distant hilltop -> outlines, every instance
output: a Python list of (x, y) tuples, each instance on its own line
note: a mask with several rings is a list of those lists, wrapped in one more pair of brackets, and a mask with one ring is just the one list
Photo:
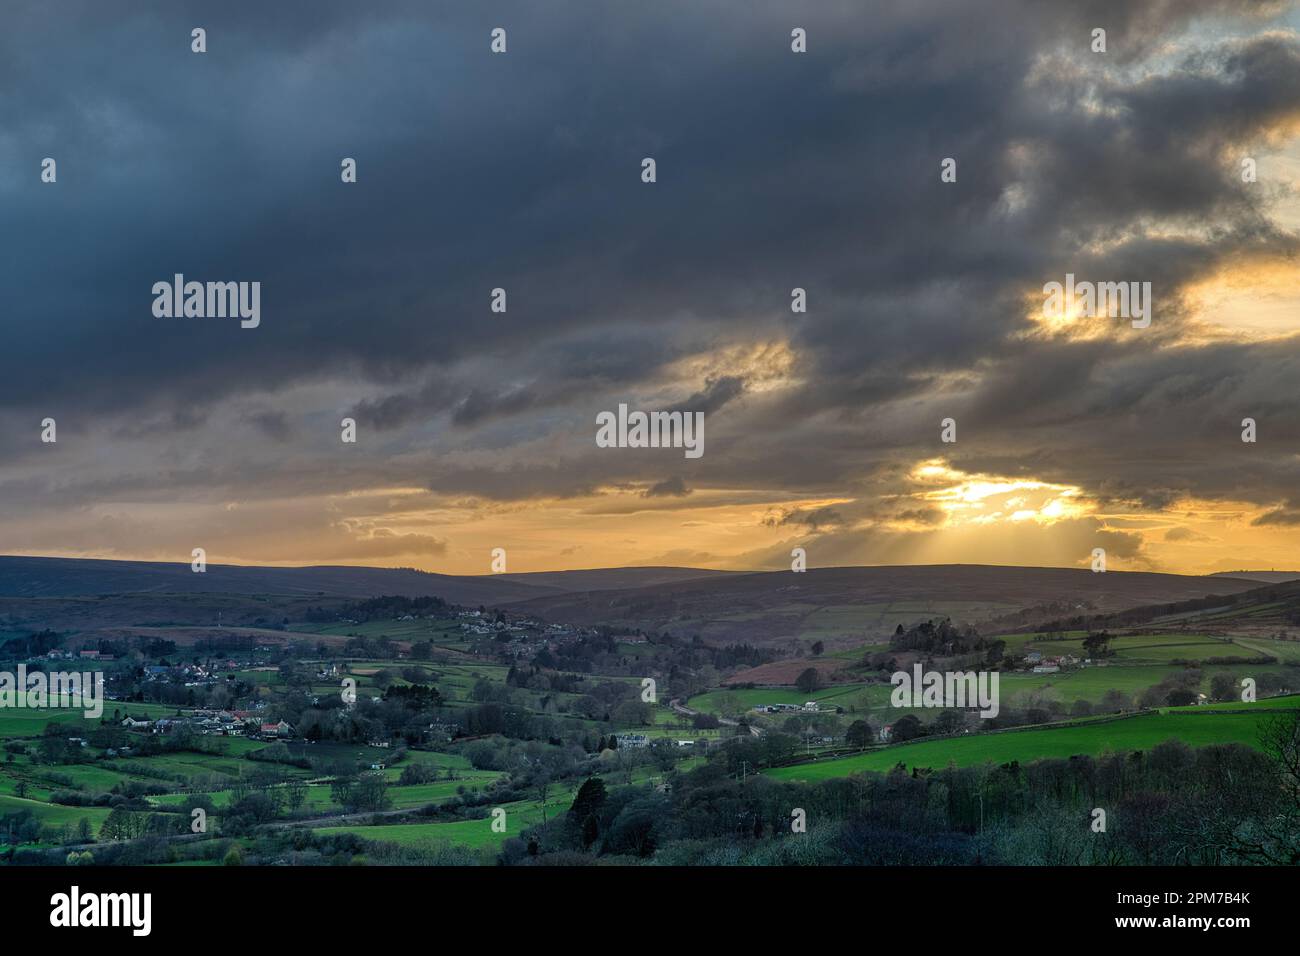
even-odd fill
[(1095, 574), (1088, 569), (968, 565), (837, 567), (736, 573), (696, 568), (636, 567), (471, 576), (443, 575), (412, 570), (337, 566), (267, 567), (208, 564), (205, 573), (195, 573), (189, 564), (0, 555), (0, 611), (29, 625), (62, 629), (140, 624), (141, 620), (183, 624), (260, 626), (300, 614), (307, 605), (391, 595), (434, 596), (454, 605), (503, 609), (536, 620), (613, 628), (622, 633), (657, 632), (714, 643), (783, 644), (801, 635), (889, 635), (898, 624), (944, 617), (979, 626), (1027, 626), (1042, 620), (1117, 613), (1128, 609), (1236, 594), (1275, 583), (1240, 575), (1197, 576), (1118, 571)]
[(1294, 580), (1300, 580), (1300, 571), (1257, 571), (1243, 570), (1241, 571), (1231, 571), (1217, 572), (1209, 576), (1216, 577), (1225, 577), (1249, 580), (1265, 583), (1281, 583)]

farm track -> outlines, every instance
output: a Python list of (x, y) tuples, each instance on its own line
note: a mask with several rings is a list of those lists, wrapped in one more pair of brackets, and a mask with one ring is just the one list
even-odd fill
[[(699, 712), (687, 707), (680, 702), (680, 698), (675, 698), (669, 701), (669, 707), (682, 716), (692, 717), (697, 716)], [(728, 726), (736, 727), (740, 726), (739, 721), (719, 716), (718, 718), (719, 723)], [(760, 737), (763, 733), (761, 729), (752, 725), (748, 725), (751, 736), (756, 737)]]

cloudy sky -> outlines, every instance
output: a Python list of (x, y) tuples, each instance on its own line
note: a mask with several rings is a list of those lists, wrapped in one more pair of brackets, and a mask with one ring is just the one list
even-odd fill
[[(779, 569), (801, 545), (811, 566), (948, 562), (1081, 566), (1102, 546), (1112, 567), (1190, 572), (1300, 566), (1300, 17), (1293, 4), (1247, 0), (909, 0), (744, 0), (232, 3), (10, 2), (0, 38), (0, 255), (4, 340), (0, 396), (0, 552), (188, 561), (194, 546), (225, 563), (354, 563), (485, 574), (493, 547), (507, 549), (509, 571), (643, 564)], [(1042, 286), (1069, 272), (1082, 280), (1151, 282), (1155, 315), (1147, 330), (1110, 317), (1044, 318)], [(706, 452), (596, 447), (596, 415), (618, 407), (704, 411)], [(155, 318), (151, 286), (174, 276), (262, 283), (261, 326), (220, 318)], [(341, 158), (357, 159), (358, 182), (341, 183)], [(206, 28), (208, 53), (191, 53), (192, 28)], [(507, 53), (490, 52), (492, 28), (507, 29)], [(42, 158), (57, 159), (57, 183), (40, 182)], [(792, 288), (807, 289), (808, 312), (791, 312)], [(357, 420), (357, 443), (340, 441), (342, 418)], [(793, 28), (807, 30), (807, 54), (790, 51)], [(657, 183), (641, 182), (642, 158), (657, 160)], [(957, 159), (957, 183), (941, 182), (941, 161)], [(941, 442), (940, 421), (955, 418), (957, 442)], [(508, 312), (490, 310), (495, 287), (507, 289)], [(57, 420), (57, 443), (40, 441), (45, 417)], [(1240, 440), (1245, 417), (1257, 420), (1258, 442)], [(1106, 29), (1106, 53), (1091, 51), (1092, 29)], [(1257, 182), (1242, 182), (1242, 159), (1256, 160)]]

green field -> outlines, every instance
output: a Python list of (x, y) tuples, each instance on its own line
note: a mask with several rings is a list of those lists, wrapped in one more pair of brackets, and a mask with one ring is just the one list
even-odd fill
[(70, 807), (50, 804), (30, 799), (23, 799), (6, 795), (0, 795), (0, 815), (15, 813), (24, 810), (29, 810), (43, 824), (47, 826), (60, 827), (65, 825), (76, 826), (82, 818), (89, 820), (93, 829), (97, 834), (99, 826), (111, 811), (105, 808)]
[(818, 639), (837, 638), (848, 635), (889, 634), (899, 624), (908, 627), (924, 620), (950, 618), (955, 621), (973, 621), (1014, 609), (1013, 605), (990, 601), (923, 601), (910, 600), (904, 601), (814, 607), (804, 616), (799, 631), (799, 637), (810, 641)]
[(460, 642), (464, 639), (464, 632), (460, 630), (459, 622), (451, 618), (420, 619), (406, 621), (388, 619), (354, 623), (320, 624), (300, 625), (293, 628), (294, 632), (332, 636), (359, 636), (372, 639), (385, 638), (396, 641), (419, 641), (432, 640), (440, 644)]
[[(1007, 672), (1000, 675), (1000, 694), (1005, 707), (1040, 706), (1053, 699), (1068, 709), (1078, 699), (1097, 706), (1109, 690), (1117, 690), (1132, 701), (1149, 688), (1185, 671), (1184, 667), (1170, 663), (1176, 659), (1197, 660), (1216, 657), (1251, 657), (1270, 651), (1275, 643), (1290, 653), (1292, 645), (1256, 639), (1239, 646), (1204, 637), (1168, 635), (1139, 635), (1116, 639), (1117, 656), (1109, 663), (1045, 674)], [(800, 705), (809, 700), (843, 708), (849, 718), (856, 714), (887, 715), (886, 722), (910, 712), (928, 722), (934, 713), (893, 708), (889, 699), (893, 689), (889, 682), (835, 684), (807, 695), (790, 686), (747, 689), (718, 688), (688, 699), (687, 707), (707, 713), (721, 714), (730, 699), (732, 712), (749, 715), (753, 706), (764, 704)], [(1280, 664), (1197, 665), (1201, 673), (1200, 691), (1208, 693), (1212, 676), (1227, 672), (1238, 680), (1268, 672), (1290, 675), (1294, 672)], [(1037, 644), (1048, 655), (1071, 652), (1078, 641), (1054, 641)], [(779, 722), (784, 714), (760, 715)]]
[(938, 769), (953, 764), (960, 767), (987, 763), (1027, 762), (1032, 760), (1148, 749), (1172, 737), (1194, 747), (1220, 743), (1238, 743), (1257, 747), (1261, 721), (1274, 708), (1229, 709), (1217, 714), (1199, 714), (1172, 708), (1162, 712), (1137, 715), (1113, 721), (1084, 721), (1073, 725), (978, 734), (902, 744), (853, 756), (766, 771), (774, 780), (815, 781), (866, 771), (886, 772), (901, 762), (906, 766)]
[[(408, 845), (439, 842), (478, 849), (497, 849), (507, 838), (520, 836), (522, 829), (542, 821), (541, 804), (536, 801), (522, 801), (502, 805), (506, 812), (504, 832), (493, 832), (491, 816), (482, 819), (437, 823), (422, 823), (367, 826), (347, 826), (318, 828), (314, 831), (319, 834), (352, 833), (367, 840), (388, 841)], [(571, 793), (548, 801), (548, 819), (565, 811), (572, 799)]]
[[(1017, 695), (1046, 694), (1066, 704), (1082, 699), (1095, 703), (1099, 702), (1106, 692), (1113, 689), (1132, 697), (1180, 672), (1183, 668), (1162, 664), (1112, 664), (1108, 666), (1092, 666), (1050, 674), (1030, 674), (1020, 673), (1004, 674), (1001, 679), (1000, 694), (1008, 706), (1016, 706)], [(1247, 676), (1258, 677), (1263, 670), (1283, 672), (1281, 665), (1206, 665), (1200, 668), (1202, 677), (1201, 691), (1207, 691), (1213, 674), (1230, 673), (1239, 679)]]
[(768, 704), (786, 704), (800, 706), (808, 701), (824, 702), (828, 706), (841, 705), (847, 697), (865, 689), (868, 685), (861, 683), (834, 685), (808, 694), (792, 687), (777, 687), (746, 689), (735, 689), (723, 688), (692, 697), (685, 705), (691, 709), (709, 713), (718, 713), (722, 701), (733, 696), (743, 710), (748, 711), (754, 706)]
[[(1180, 660), (1196, 661), (1219, 657), (1248, 657), (1260, 652), (1227, 639), (1198, 634), (1178, 634), (1158, 633), (1114, 636), (1109, 645), (1114, 654), (1111, 660), (1118, 663), (1141, 662), (1165, 662)], [(1048, 657), (1069, 654), (1085, 657), (1082, 640), (1087, 634), (1082, 631), (1063, 631), (1064, 640), (1050, 640), (1042, 633), (1010, 634), (997, 635), (995, 639), (1005, 641), (1007, 654), (1021, 655), (1031, 651), (1037, 651)]]
[[(50, 708), (34, 709), (6, 708), (0, 711), (0, 738), (40, 737), (47, 723), (56, 722), (66, 724), (69, 736), (82, 736), (100, 726), (100, 719), (87, 720), (80, 709)], [(114, 713), (155, 718), (174, 715), (178, 709), (171, 706), (156, 704), (125, 703), (120, 701), (105, 701), (102, 720), (111, 720)]]

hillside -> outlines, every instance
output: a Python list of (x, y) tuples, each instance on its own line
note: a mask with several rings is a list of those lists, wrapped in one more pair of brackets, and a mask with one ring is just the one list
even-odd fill
[(674, 585), (688, 580), (711, 579), (737, 575), (745, 572), (675, 567), (622, 567), (494, 575), (494, 580), (501, 580), (568, 591), (591, 591)]
[(890, 634), (894, 628), (934, 616), (1004, 628), (1082, 614), (1095, 616), (1219, 595), (1228, 596), (1260, 586), (1247, 579), (1129, 572), (1094, 574), (1087, 570), (960, 565), (812, 569), (797, 576), (790, 571), (746, 573), (663, 567), (601, 569), (476, 576), (443, 575), (413, 570), (355, 567), (256, 567), (209, 564), (206, 573), (196, 575), (188, 564), (0, 556), (0, 612), (11, 625), (85, 628), (149, 624), (237, 624), (256, 626), (286, 618), (298, 621), (306, 607), (382, 595), (435, 596), (457, 605), (498, 607), (556, 622), (664, 631), (717, 643), (808, 644), (820, 639), (832, 647)]
[(1300, 580), (1300, 571), (1243, 571), (1217, 572), (1210, 577), (1223, 577), (1243, 579), (1264, 583), (1280, 583), (1290, 581)]
[(1223, 637), (1272, 639), (1285, 635), (1292, 639), (1300, 629), (1300, 580), (1260, 585), (1256, 581), (1251, 589), (1233, 594), (1218, 593), (1222, 596), (1216, 599), (1205, 598), (1138, 606), (1092, 619), (1088, 623), (1091, 628), (1116, 630), (1137, 627), (1148, 633), (1204, 633)]
[(884, 637), (900, 623), (905, 625), (930, 616), (948, 616), (974, 624), (1027, 612), (1027, 622), (1076, 613), (1111, 613), (1139, 605), (1167, 603), (1215, 594), (1230, 595), (1258, 587), (1258, 582), (1237, 579), (1138, 572), (1093, 573), (1087, 570), (964, 565), (812, 569), (799, 575), (786, 571), (720, 576), (638, 588), (593, 590), (546, 595), (512, 604), (512, 609), (556, 621), (663, 630), (716, 642), (744, 641), (761, 644), (792, 640), (803, 641), (850, 633), (856, 638)]
[(395, 594), (413, 597), (436, 596), (449, 602), (468, 606), (504, 604), (554, 592), (555, 588), (542, 584), (531, 584), (501, 576), (450, 576), (413, 570), (340, 566), (289, 567), (264, 567), (209, 564), (205, 573), (193, 573), (189, 564), (12, 556), (0, 556), (0, 597), (57, 598), (115, 594), (166, 593), (176, 595), (216, 594), (362, 598)]

